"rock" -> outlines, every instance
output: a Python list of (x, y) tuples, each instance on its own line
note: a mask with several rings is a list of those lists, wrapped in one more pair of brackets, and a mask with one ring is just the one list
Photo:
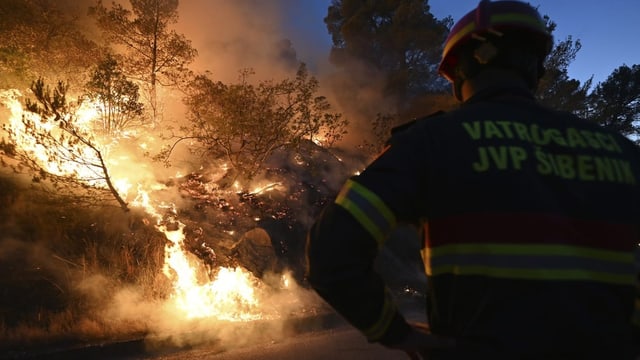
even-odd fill
[(276, 254), (272, 245), (270, 236), (263, 228), (255, 228), (246, 232), (240, 240), (234, 247), (232, 252), (237, 262), (250, 271), (257, 277), (260, 278), (267, 272), (274, 271), (276, 267), (277, 261)]

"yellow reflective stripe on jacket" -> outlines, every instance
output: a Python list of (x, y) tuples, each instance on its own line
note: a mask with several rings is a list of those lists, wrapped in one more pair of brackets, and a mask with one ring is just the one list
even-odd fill
[(360, 184), (352, 180), (348, 180), (334, 202), (345, 209), (354, 216), (354, 217), (374, 238), (380, 247), (382, 245), (386, 237), (396, 225), (396, 219), (393, 213), (382, 200), (374, 193)]
[(380, 315), (378, 319), (371, 327), (361, 330), (368, 340), (372, 342), (376, 341), (383, 337), (391, 324), (395, 316), (397, 309), (388, 290), (389, 289), (385, 289), (385, 298), (382, 310)]
[(431, 248), (427, 253), (427, 275), (436, 275), (448, 273), (459, 275), (481, 275), (493, 277), (521, 279), (564, 280), (586, 280), (614, 284), (632, 285), (634, 280), (633, 254), (607, 250), (601, 250), (577, 246), (545, 244), (533, 244), (519, 245), (515, 244), (453, 244)]

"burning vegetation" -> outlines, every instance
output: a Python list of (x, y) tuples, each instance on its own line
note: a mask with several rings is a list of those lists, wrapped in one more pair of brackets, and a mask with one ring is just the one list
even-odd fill
[[(134, 336), (171, 336), (199, 329), (208, 333), (207, 342), (224, 336), (228, 323), (261, 320), (279, 322), (293, 316), (306, 316), (321, 310), (314, 296), (300, 284), (304, 284), (304, 233), (309, 221), (334, 193), (336, 184), (327, 184), (322, 178), (335, 170), (346, 172), (348, 168), (326, 150), (309, 140), (298, 144), (296, 153), (277, 148), (263, 161), (262, 171), (245, 176), (228, 166), (225, 158), (204, 158), (197, 169), (183, 170), (167, 168), (145, 155), (150, 148), (140, 140), (152, 138), (148, 135), (115, 136), (101, 131), (98, 103), (66, 101), (66, 89), (61, 83), (52, 91), (38, 79), (32, 86), (36, 101), (25, 97), (16, 90), (3, 91), (0, 95), (8, 121), (4, 128), (7, 136), (3, 144), (2, 196), (3, 202), (2, 260), (4, 288), (0, 304), (2, 344), (10, 349), (72, 341), (100, 340)], [(187, 337), (180, 342), (196, 341)]]
[[(19, 352), (43, 346), (62, 345), (136, 337), (185, 343), (218, 341), (227, 347), (262, 336), (278, 336), (286, 331), (285, 320), (325, 311), (313, 293), (305, 287), (305, 232), (322, 207), (334, 197), (346, 178), (358, 172), (398, 118), (381, 111), (377, 117), (372, 141), (365, 141), (356, 155), (333, 147), (346, 139), (348, 124), (354, 140), (364, 137), (321, 93), (320, 83), (297, 57), (290, 41), (265, 34), (259, 23), (254, 47), (241, 42), (259, 60), (258, 71), (235, 63), (224, 67), (238, 74), (236, 82), (192, 65), (199, 53), (187, 37), (174, 29), (178, 21), (178, 0), (119, 1), (107, 6), (101, 1), (49, 1), (7, 0), (0, 3), (0, 72), (0, 119), (2, 134), (0, 153), (0, 352)], [(351, 97), (377, 93), (377, 89), (360, 90), (362, 83), (334, 81), (362, 114), (374, 114), (389, 103), (376, 97), (365, 102)], [(419, 269), (403, 270), (420, 262), (399, 261), (385, 248), (383, 254), (395, 273), (420, 273)], [(408, 284), (421, 286), (423, 279), (410, 276), (388, 283), (403, 292)], [(274, 332), (256, 331), (238, 325), (258, 321)], [(224, 40), (214, 41), (217, 56), (229, 55), (216, 50), (234, 48)], [(366, 70), (365, 77), (377, 84), (376, 76)], [(402, 245), (395, 254), (408, 251)]]
[[(12, 354), (38, 347), (137, 337), (186, 343), (218, 341), (228, 347), (259, 336), (283, 334), (285, 319), (312, 314), (324, 310), (314, 295), (305, 288), (305, 232), (322, 207), (334, 197), (342, 183), (380, 149), (391, 128), (409, 119), (456, 106), (446, 83), (435, 73), (451, 18), (436, 19), (425, 1), (361, 2), (333, 1), (324, 20), (334, 44), (328, 57), (337, 68), (320, 83), (276, 27), (281, 19), (268, 18), (283, 6), (300, 6), (292, 1), (239, 1), (179, 0), (116, 1), (108, 5), (101, 0), (1, 0), (0, 5), (0, 255), (0, 352)], [(542, 102), (560, 109), (592, 114), (592, 120), (637, 138), (637, 112), (640, 66), (622, 66), (589, 94), (590, 80), (583, 84), (568, 77), (567, 69), (581, 45), (569, 37), (555, 46), (537, 96)], [(381, 249), (382, 273), (396, 294), (418, 295), (424, 283), (416, 233), (404, 228)], [(235, 325), (266, 321), (272, 333)], [(334, 111), (326, 90), (333, 90), (343, 113)], [(348, 141), (357, 154), (334, 148)], [(190, 34), (199, 47), (178, 30), (194, 27)], [(190, 17), (180, 23), (178, 9)]]
[[(3, 133), (1, 146), (0, 197), (2, 204), (0, 226), (0, 350), (13, 352), (48, 346), (144, 336), (157, 339), (168, 337), (180, 342), (221, 341), (227, 346), (236, 342), (238, 327), (228, 325), (250, 321), (269, 321), (274, 330), (282, 331), (282, 321), (322, 311), (314, 295), (304, 287), (304, 231), (326, 201), (334, 195), (340, 182), (332, 182), (328, 176), (346, 177), (353, 171), (327, 149), (343, 135), (347, 121), (332, 111), (328, 99), (317, 94), (320, 85), (301, 62), (284, 80), (250, 81), (251, 70), (241, 70), (238, 84), (214, 81), (209, 74), (194, 75), (187, 67), (197, 53), (188, 40), (168, 27), (177, 20), (177, 0), (131, 2), (135, 9), (95, 2), (90, 11), (109, 46), (103, 49), (74, 30), (59, 36), (82, 45), (87, 57), (73, 58), (81, 64), (67, 64), (78, 72), (64, 81), (63, 72), (47, 71), (35, 54), (22, 54), (33, 78), (6, 84), (0, 92)], [(44, 10), (29, 2), (14, 2), (26, 12)], [(53, 13), (66, 27), (74, 24), (64, 13)], [(156, 47), (145, 48), (148, 38), (160, 39)], [(143, 7), (159, 5), (159, 12), (146, 12)], [(33, 25), (34, 31), (46, 30), (48, 23)], [(177, 97), (184, 101), (179, 105), (172, 101)], [(157, 19), (155, 28), (145, 26)], [(98, 55), (92, 64), (89, 55)]]

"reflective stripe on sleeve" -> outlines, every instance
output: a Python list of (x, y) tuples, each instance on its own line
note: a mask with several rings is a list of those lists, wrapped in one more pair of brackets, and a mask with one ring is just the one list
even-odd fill
[(366, 337), (369, 341), (374, 342), (378, 340), (384, 336), (387, 330), (391, 324), (395, 316), (397, 309), (388, 290), (389, 289), (385, 289), (385, 298), (382, 310), (380, 315), (378, 319), (371, 327), (361, 330)]
[(348, 211), (374, 238), (380, 247), (382, 245), (386, 237), (396, 225), (396, 219), (393, 213), (382, 200), (374, 193), (365, 187), (352, 180), (348, 180), (336, 198), (335, 203)]
[(633, 255), (629, 253), (576, 246), (545, 244), (541, 245), (503, 244), (452, 244), (432, 248), (428, 250), (427, 275), (436, 275), (448, 273), (459, 275), (480, 275), (503, 278), (553, 280), (585, 280), (613, 284), (633, 285), (634, 277)]

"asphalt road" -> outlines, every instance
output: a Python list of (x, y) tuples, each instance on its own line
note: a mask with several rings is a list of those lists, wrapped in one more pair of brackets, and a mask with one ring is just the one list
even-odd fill
[[(0, 353), (0, 360), (67, 360), (71, 359), (118, 360), (189, 360), (193, 359), (216, 360), (300, 360), (357, 360), (361, 359), (374, 360), (405, 360), (410, 358), (404, 352), (387, 349), (380, 345), (368, 343), (364, 337), (335, 313), (326, 313), (313, 316), (290, 319), (284, 322), (270, 322), (229, 323), (224, 326), (226, 336), (215, 327), (210, 330), (199, 330), (195, 328), (188, 332), (153, 336), (128, 340), (81, 345), (68, 347)], [(404, 314), (409, 320), (422, 321), (421, 310), (417, 307), (408, 307)], [(232, 345), (240, 343), (245, 345)]]
[(290, 337), (282, 340), (235, 349), (222, 351), (217, 347), (200, 347), (195, 349), (177, 352), (167, 355), (161, 355), (150, 358), (160, 360), (250, 360), (256, 359), (263, 360), (301, 360), (357, 360), (361, 359), (374, 360), (405, 360), (409, 357), (402, 352), (390, 350), (376, 344), (369, 344), (360, 333), (346, 325), (331, 329), (311, 332)]

